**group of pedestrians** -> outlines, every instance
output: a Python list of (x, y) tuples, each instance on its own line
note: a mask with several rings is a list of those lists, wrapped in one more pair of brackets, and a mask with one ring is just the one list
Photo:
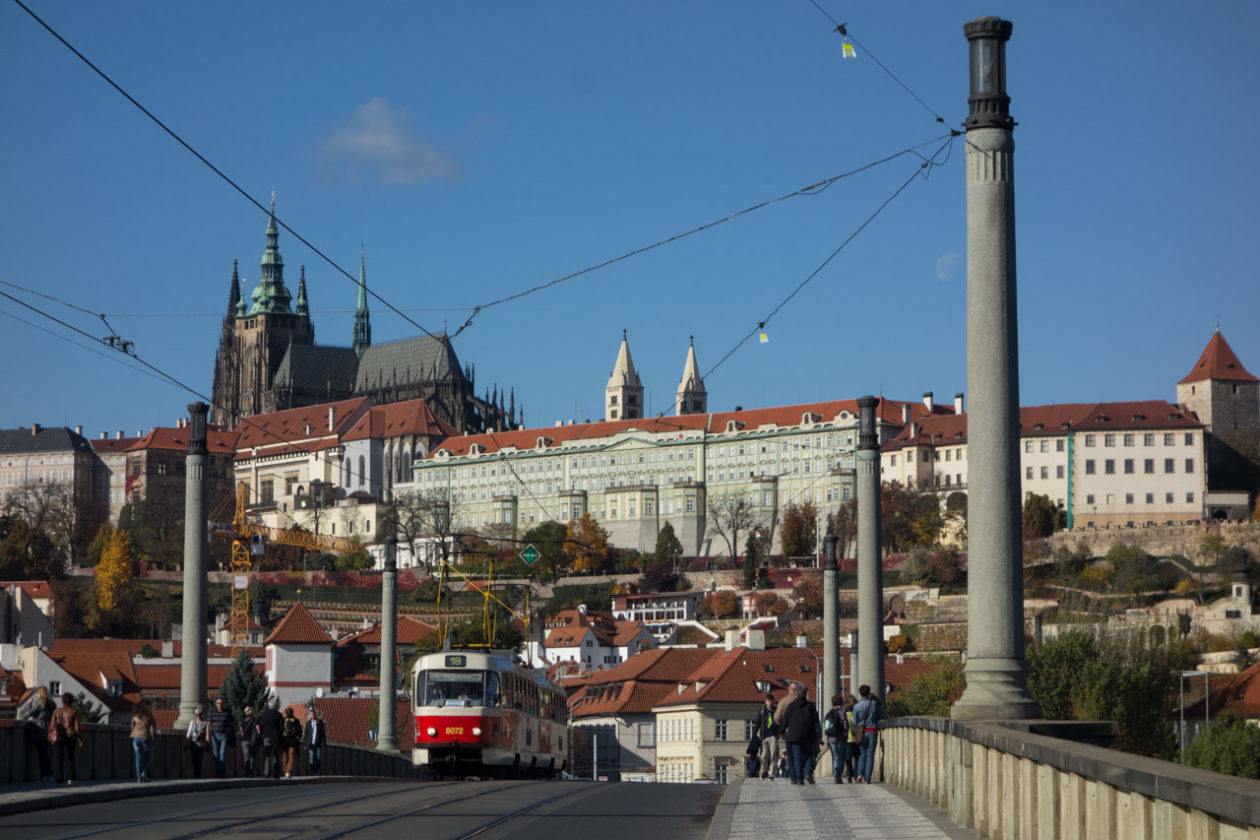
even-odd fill
[(228, 748), (240, 743), (245, 776), (255, 776), (260, 752), (262, 777), (289, 778), (297, 771), (299, 746), (307, 748), (309, 772), (319, 773), (322, 762), (322, 753), (326, 740), (326, 726), (321, 714), (312, 708), (305, 725), (297, 719), (292, 708), (280, 712), (278, 699), (270, 702), (258, 715), (250, 705), (244, 708), (242, 722), (237, 726), (221, 697), (216, 699), (215, 708), (207, 717), (203, 708), (198, 707), (186, 733), (186, 741), (191, 753), (194, 777), (200, 777), (205, 753), (208, 748), (213, 757), (216, 777), (226, 776)]
[(859, 688), (860, 697), (835, 695), (831, 699), (831, 707), (821, 721), (815, 704), (808, 699), (805, 684), (793, 681), (787, 694), (776, 703), (772, 694), (766, 694), (762, 709), (758, 709), (748, 750), (748, 774), (769, 780), (784, 774), (794, 785), (815, 784), (814, 775), (821, 748), (825, 744), (831, 754), (833, 779), (837, 785), (846, 782), (867, 783), (871, 781), (882, 710), (878, 699), (866, 684)]
[[(68, 691), (61, 696), (61, 706), (56, 706), (48, 689), (41, 685), (22, 711), (22, 717), (37, 724), (34, 739), (40, 770), (40, 782), (54, 782), (58, 785), (72, 785), (77, 778), (75, 763), (78, 747), (82, 745), (82, 730), (79, 717), (74, 705), (74, 695)], [(59, 756), (59, 772), (54, 778), (52, 757), (55, 750)]]

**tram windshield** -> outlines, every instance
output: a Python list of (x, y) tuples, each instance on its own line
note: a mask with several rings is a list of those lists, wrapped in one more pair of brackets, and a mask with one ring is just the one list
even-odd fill
[(422, 699), (422, 705), (439, 707), (448, 706), (478, 706), (487, 705), (486, 696), (490, 697), (492, 705), (497, 692), (497, 674), (491, 672), (463, 670), (454, 671), (436, 670), (427, 670), (417, 676), (416, 696)]

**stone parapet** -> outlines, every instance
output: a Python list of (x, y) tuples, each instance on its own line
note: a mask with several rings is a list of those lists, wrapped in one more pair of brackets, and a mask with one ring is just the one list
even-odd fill
[[(969, 723), (943, 718), (902, 718), (890, 722), (881, 734), (883, 778), (941, 807), (956, 824), (974, 829), (983, 837), (1026, 840), (1069, 840), (1101, 837), (1140, 840), (1178, 840), (1182, 838), (1213, 838), (1217, 840), (1260, 840), (1260, 782), (1215, 773), (995, 723)], [(1040, 722), (1012, 722), (1033, 731)]]

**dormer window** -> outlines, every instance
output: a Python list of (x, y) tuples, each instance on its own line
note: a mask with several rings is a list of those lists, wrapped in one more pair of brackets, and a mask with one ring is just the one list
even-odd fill
[(122, 693), (122, 683), (118, 680), (109, 680), (106, 684), (106, 692), (109, 697), (121, 697)]
[(822, 418), (820, 414), (816, 414), (811, 412), (806, 412), (802, 414), (801, 425), (815, 424), (821, 421)]
[(744, 422), (737, 420), (728, 420), (726, 427), (726, 432), (736, 432), (743, 429), (745, 425)]

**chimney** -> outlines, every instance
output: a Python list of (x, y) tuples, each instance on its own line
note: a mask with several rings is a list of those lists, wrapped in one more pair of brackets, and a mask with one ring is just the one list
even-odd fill
[(747, 631), (747, 645), (748, 649), (758, 651), (765, 650), (765, 630), (760, 627), (750, 627)]
[(964, 411), (964, 394), (961, 392), (954, 394), (954, 406), (955, 414), (961, 415)]
[(910, 435), (911, 439), (917, 438), (919, 434), (920, 428), (919, 424), (915, 421), (910, 423)]
[(910, 404), (906, 403), (903, 403), (902, 408), (902, 424), (904, 425), (910, 423), (911, 411)]
[(934, 398), (933, 392), (924, 392), (923, 397), (923, 402), (928, 413), (930, 414), (933, 410)]
[(173, 646), (173, 640), (163, 640), (161, 644), (161, 657), (165, 659), (169, 659), (174, 657)]
[(83, 429), (82, 425), (76, 425), (75, 428), (75, 433), (78, 435), (82, 436), (82, 433)]
[(108, 436), (106, 432), (102, 431), (99, 436), (100, 439), (103, 440), (107, 439)]
[(328, 431), (331, 432), (335, 431), (336, 423), (336, 407), (331, 405), (330, 404), (328, 411)]
[(727, 651), (731, 651), (740, 646), (739, 631), (734, 625), (730, 625), (725, 629), (724, 648)]
[(122, 430), (116, 430), (115, 439), (120, 439), (124, 436)]
[(40, 424), (32, 424), (32, 436), (38, 435), (41, 430)]

